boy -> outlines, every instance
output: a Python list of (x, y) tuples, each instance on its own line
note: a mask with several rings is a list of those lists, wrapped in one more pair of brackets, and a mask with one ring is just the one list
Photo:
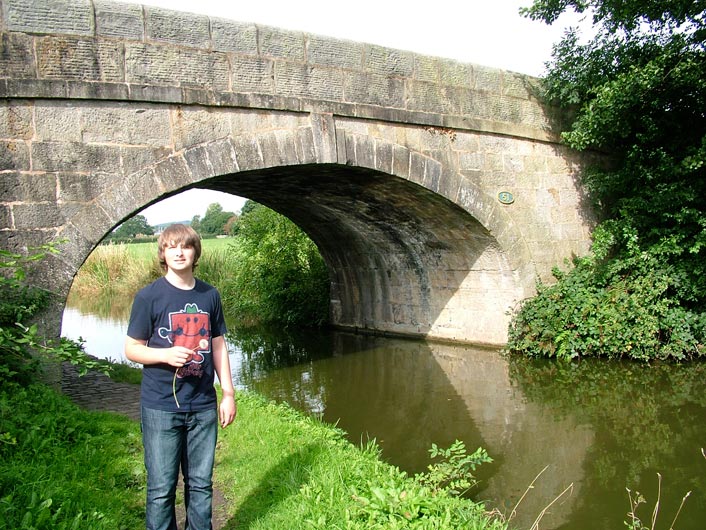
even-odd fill
[[(192, 228), (181, 224), (174, 224), (165, 229), (158, 239), (158, 257), (165, 275), (139, 291), (134, 299), (125, 342), (125, 355), (130, 360), (144, 365), (141, 392), (142, 427), (147, 483), (146, 525), (148, 530), (176, 530), (175, 495), (180, 465), (183, 473), (187, 530), (210, 530), (212, 511), (212, 480), (218, 421), (223, 429), (234, 421), (237, 411), (227, 349), (224, 337), (226, 330), (220, 296), (217, 289), (194, 277), (194, 269), (201, 254), (201, 239)], [(222, 387), (222, 399), (219, 408), (214, 387), (214, 370)]]

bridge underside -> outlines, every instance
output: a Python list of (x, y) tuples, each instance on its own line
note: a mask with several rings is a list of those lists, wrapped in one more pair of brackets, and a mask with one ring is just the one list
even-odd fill
[(222, 176), (200, 182), (199, 187), (217, 190), (253, 199), (288, 217), (303, 229), (317, 245), (329, 268), (331, 279), (331, 312), (333, 325), (388, 333), (424, 336), (447, 340), (500, 344), (506, 340), (506, 311), (519, 298), (521, 290), (507, 260), (490, 234), (469, 214), (446, 199), (414, 183), (372, 170), (334, 164), (281, 167)]

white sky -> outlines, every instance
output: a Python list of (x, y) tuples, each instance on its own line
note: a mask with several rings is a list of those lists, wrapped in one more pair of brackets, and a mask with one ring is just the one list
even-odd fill
[[(330, 0), (120, 0), (124, 2), (148, 5), (300, 31), (416, 52), (538, 76), (544, 74), (544, 63), (550, 59), (552, 44), (558, 42), (566, 26), (579, 24), (576, 16), (564, 15), (553, 27), (521, 17), (518, 12), (521, 7), (530, 7), (532, 0), (424, 0), (420, 2), (409, 0), (357, 0), (353, 3)], [(142, 211), (151, 225), (167, 222), (192, 219), (194, 215), (204, 215), (209, 204), (219, 202), (226, 211), (239, 212), (245, 199), (213, 191), (193, 190), (165, 200)]]

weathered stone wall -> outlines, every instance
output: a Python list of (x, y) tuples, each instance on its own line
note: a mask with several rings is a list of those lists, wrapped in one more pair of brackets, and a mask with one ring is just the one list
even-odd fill
[[(316, 241), (331, 271), (333, 320), (341, 326), (464, 341), (499, 343), (505, 341), (508, 309), (533, 292), (536, 277), (549, 279), (551, 267), (588, 247), (591, 219), (576, 181), (579, 161), (557, 142), (547, 113), (532, 96), (532, 79), (516, 74), (364, 44), (154, 8), (101, 1), (1, 0), (0, 118), (0, 245), (17, 250), (58, 238), (68, 238), (61, 255), (49, 262), (36, 281), (58, 292), (57, 320), (74, 274), (97, 243), (113, 228), (147, 205), (189, 187), (206, 187), (248, 197), (274, 208), (297, 222)], [(497, 201), (502, 190), (514, 194), (512, 205)]]

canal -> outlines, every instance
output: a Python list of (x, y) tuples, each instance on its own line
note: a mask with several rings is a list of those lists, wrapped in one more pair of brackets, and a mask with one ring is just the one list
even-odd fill
[[(623, 528), (630, 508), (628, 488), (635, 499), (638, 491), (646, 499), (637, 512), (649, 527), (655, 503), (660, 500), (655, 529), (668, 529), (689, 491), (674, 528), (682, 530), (706, 529), (706, 367), (704, 363), (654, 365), (590, 360), (567, 364), (505, 356), (500, 350), (339, 332), (287, 334), (270, 332), (228, 337), (234, 381), (237, 388), (251, 390), (340, 426), (356, 445), (375, 438), (385, 460), (411, 473), (423, 471), (430, 462), (428, 451), (432, 443), (446, 447), (459, 438), (471, 452), (480, 446), (495, 460), (478, 468), (479, 483), (470, 496), (508, 515), (515, 510), (514, 526), (528, 529), (543, 512), (540, 529), (605, 530)], [(102, 358), (123, 361), (122, 347), (127, 323), (123, 317), (104, 317), (69, 306), (64, 313), (62, 335), (84, 340), (87, 352)]]

